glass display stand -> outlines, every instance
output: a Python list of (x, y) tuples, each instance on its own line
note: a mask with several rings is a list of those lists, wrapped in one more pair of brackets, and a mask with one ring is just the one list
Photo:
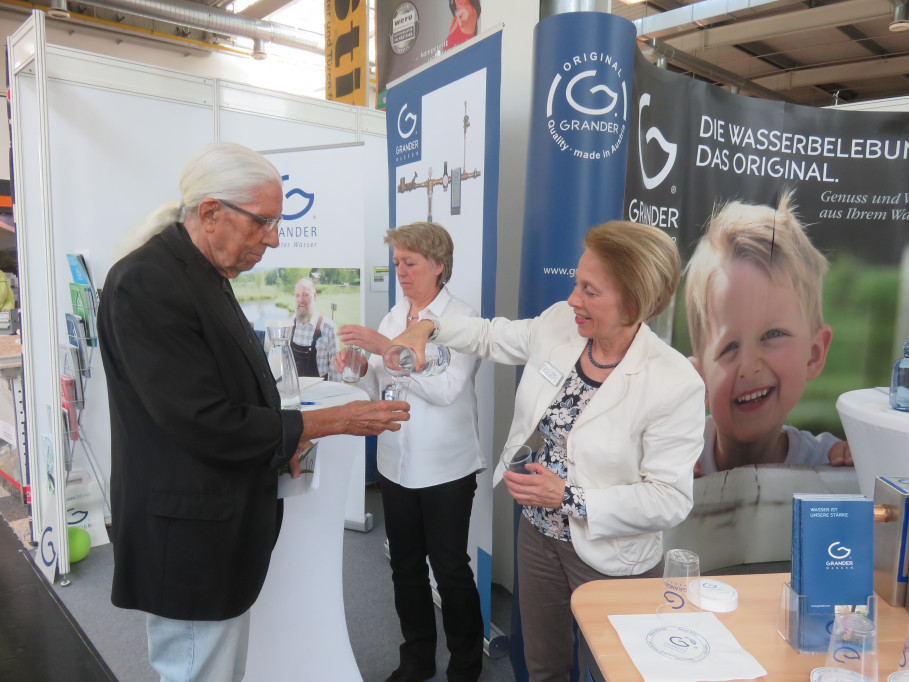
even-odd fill
[(806, 597), (793, 591), (789, 583), (782, 583), (777, 623), (777, 631), (797, 653), (826, 653), (828, 647), (830, 634), (835, 616), (848, 611), (859, 613), (869, 618), (877, 625), (877, 597), (873, 594), (869, 596), (864, 606), (848, 607), (838, 606), (829, 612), (816, 612), (808, 613)]

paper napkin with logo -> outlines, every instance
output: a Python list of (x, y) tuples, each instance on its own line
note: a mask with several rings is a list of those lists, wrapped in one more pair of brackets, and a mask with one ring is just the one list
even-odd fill
[(768, 674), (753, 656), (743, 649), (728, 629), (711, 613), (661, 615), (643, 614), (609, 616), (609, 620), (617, 632), (628, 654), (646, 682), (723, 682), (729, 680), (754, 679)]

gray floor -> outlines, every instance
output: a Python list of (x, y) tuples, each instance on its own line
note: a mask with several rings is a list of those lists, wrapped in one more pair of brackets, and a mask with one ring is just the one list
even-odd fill
[[(352, 648), (364, 682), (382, 682), (397, 664), (397, 651), (400, 635), (392, 598), (390, 568), (383, 549), (385, 537), (380, 497), (374, 489), (366, 488), (366, 510), (374, 515), (374, 529), (368, 533), (345, 531), (344, 566), (345, 609)], [(148, 664), (145, 637), (145, 618), (143, 614), (114, 608), (109, 599), (113, 563), (111, 546), (93, 548), (87, 557), (73, 566), (70, 586), (62, 587), (59, 579), (53, 588), (120, 682), (158, 682)], [(27, 509), (0, 484), (0, 513), (24, 543), (28, 536)], [(481, 682), (513, 682), (514, 678), (504, 645), (496, 648), (494, 657), (485, 657)], [(511, 595), (499, 586), (493, 586), (492, 621), (507, 633), (511, 606)], [(711, 574), (783, 572), (789, 571), (789, 561), (728, 567)], [(437, 673), (433, 682), (443, 681), (447, 655), (442, 637), (437, 654)], [(437, 624), (441, 634), (440, 614), (437, 609)]]
[[(368, 533), (345, 530), (344, 565), (345, 608), (351, 644), (364, 682), (382, 682), (398, 664), (397, 651), (400, 635), (392, 597), (390, 570), (383, 548), (385, 537), (379, 493), (367, 488), (366, 510), (374, 515), (374, 529)], [(70, 586), (61, 587), (59, 579), (55, 586), (56, 592), (121, 682), (157, 682), (156, 677), (147, 662), (144, 614), (118, 609), (110, 605), (109, 592), (113, 567), (111, 546), (93, 548), (85, 559), (73, 566)], [(480, 679), (484, 682), (514, 681), (508, 656), (500, 656), (494, 659), (487, 656), (484, 660), (484, 669)], [(493, 621), (507, 619), (510, 609), (509, 593), (495, 589), (493, 609)], [(443, 681), (448, 656), (444, 646), (444, 636), (440, 636), (435, 681)], [(437, 608), (438, 631), (442, 633), (440, 614)]]

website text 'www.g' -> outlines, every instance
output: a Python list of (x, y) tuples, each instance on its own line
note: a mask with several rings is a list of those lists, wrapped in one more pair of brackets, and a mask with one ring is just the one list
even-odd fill
[(559, 275), (563, 275), (571, 277), (575, 277), (575, 268), (557, 267), (543, 267), (543, 274)]

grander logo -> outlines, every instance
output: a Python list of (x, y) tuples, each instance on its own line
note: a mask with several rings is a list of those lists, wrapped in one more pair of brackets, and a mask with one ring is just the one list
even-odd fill
[[(405, 103), (399, 111), (397, 122), (398, 132), (403, 139), (407, 139), (415, 130), (417, 122), (417, 116), (408, 112), (405, 116), (405, 112), (407, 109), (407, 104)], [(406, 127), (407, 133), (403, 132)]]
[(587, 51), (572, 55), (558, 67), (550, 83), (545, 112), (546, 124), (551, 137), (559, 150), (576, 158), (597, 160), (607, 158), (620, 149), (626, 134), (628, 111), (628, 86), (621, 64), (607, 52)]
[(831, 544), (828, 548), (828, 553), (834, 560), (842, 560), (848, 558), (851, 553), (851, 549), (840, 545), (842, 544), (838, 541)]
[[(644, 135), (642, 132), (643, 110), (650, 105), (650, 93), (643, 93), (639, 99), (638, 126), (638, 149), (640, 168), (644, 186), (649, 190), (656, 188), (664, 181), (673, 168), (677, 155), (677, 144), (668, 141), (656, 126), (649, 127)], [(654, 176), (649, 176), (645, 168), (643, 143), (648, 144), (654, 140), (666, 156), (661, 168)]]
[(854, 567), (854, 561), (850, 558), (852, 549), (841, 545), (840, 541), (837, 541), (828, 546), (827, 553), (830, 558), (825, 563), (826, 569), (839, 570), (852, 570)]

